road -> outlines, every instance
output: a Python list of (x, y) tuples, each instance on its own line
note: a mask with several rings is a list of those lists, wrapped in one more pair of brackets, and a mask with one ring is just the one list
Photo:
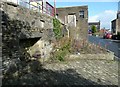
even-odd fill
[(116, 57), (120, 58), (120, 42), (117, 42), (113, 40), (107, 39), (103, 39), (99, 37), (91, 36), (88, 37), (89, 42), (97, 44), (99, 44), (103, 47), (104, 47), (109, 50), (113, 52), (114, 52), (115, 56), (118, 56)]

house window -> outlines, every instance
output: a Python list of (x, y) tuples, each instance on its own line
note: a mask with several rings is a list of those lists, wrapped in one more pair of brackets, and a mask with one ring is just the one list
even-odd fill
[(80, 18), (84, 18), (84, 11), (79, 11)]

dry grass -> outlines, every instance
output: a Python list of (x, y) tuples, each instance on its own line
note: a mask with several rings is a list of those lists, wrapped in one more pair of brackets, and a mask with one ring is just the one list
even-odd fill
[(74, 40), (70, 38), (65, 37), (61, 38), (58, 42), (57, 40), (54, 44), (54, 52), (52, 54), (52, 58), (53, 60), (57, 60), (64, 61), (64, 60), (66, 56), (66, 55), (73, 54), (78, 54), (76, 53), (85, 54), (92, 54), (103, 53), (107, 52), (106, 53), (108, 52), (103, 48), (100, 47), (100, 45), (97, 45), (89, 43), (87, 40)]

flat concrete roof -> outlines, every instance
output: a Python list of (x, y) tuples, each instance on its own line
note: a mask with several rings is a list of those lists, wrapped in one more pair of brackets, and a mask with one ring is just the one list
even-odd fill
[(71, 6), (59, 7), (56, 9), (67, 8), (74, 8), (81, 7), (88, 8), (88, 5), (84, 5), (82, 6)]

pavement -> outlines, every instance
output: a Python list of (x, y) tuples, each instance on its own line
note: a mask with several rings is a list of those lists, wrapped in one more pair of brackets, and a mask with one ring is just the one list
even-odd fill
[(114, 42), (120, 43), (120, 40), (110, 40)]

